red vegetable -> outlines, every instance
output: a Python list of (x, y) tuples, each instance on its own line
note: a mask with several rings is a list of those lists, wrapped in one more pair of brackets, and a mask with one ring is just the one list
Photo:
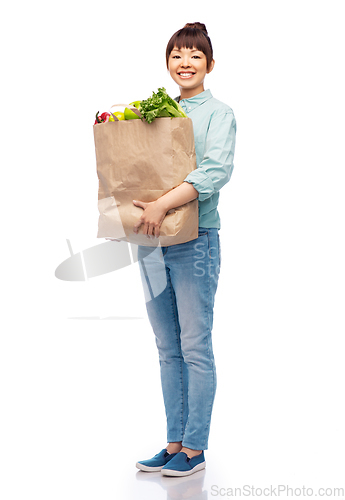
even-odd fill
[(104, 123), (109, 121), (110, 113), (106, 112), (103, 112), (99, 117), (99, 110), (96, 114), (96, 119), (94, 124), (100, 123)]

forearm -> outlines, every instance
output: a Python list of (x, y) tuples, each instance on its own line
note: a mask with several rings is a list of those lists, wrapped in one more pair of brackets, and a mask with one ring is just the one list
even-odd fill
[(169, 211), (170, 209), (178, 207), (187, 203), (199, 197), (199, 193), (192, 184), (187, 182), (183, 182), (183, 183), (170, 191), (158, 199), (157, 202), (161, 205), (165, 212)]

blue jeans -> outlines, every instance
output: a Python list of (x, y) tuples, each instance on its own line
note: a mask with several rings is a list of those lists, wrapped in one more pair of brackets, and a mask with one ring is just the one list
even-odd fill
[[(207, 450), (211, 416), (216, 387), (216, 373), (211, 336), (213, 321), (213, 308), (220, 266), (220, 248), (218, 228), (199, 228), (199, 235), (197, 239), (186, 243), (165, 247), (159, 247), (154, 253), (150, 247), (138, 246), (138, 256), (143, 286), (163, 291), (146, 302), (148, 317), (154, 333), (159, 356), (162, 389), (167, 421), (167, 442), (182, 442), (183, 446), (197, 450)], [(159, 284), (164, 280), (164, 287)]]

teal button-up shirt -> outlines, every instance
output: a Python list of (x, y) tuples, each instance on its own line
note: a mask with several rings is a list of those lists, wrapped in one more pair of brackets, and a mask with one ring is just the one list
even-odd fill
[(209, 89), (191, 98), (180, 100), (180, 104), (188, 116), (192, 119), (194, 132), (197, 168), (183, 180), (192, 184), (199, 193), (198, 199), (199, 203), (199, 227), (209, 228), (214, 227), (220, 229), (220, 218), (217, 208), (219, 197), (219, 191), (230, 179), (234, 167), (233, 162), (235, 147), (236, 121), (232, 109), (212, 96)]

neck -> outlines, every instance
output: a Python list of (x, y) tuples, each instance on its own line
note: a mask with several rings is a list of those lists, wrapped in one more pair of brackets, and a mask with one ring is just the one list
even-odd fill
[(198, 87), (193, 89), (189, 89), (181, 88), (180, 86), (180, 100), (187, 99), (195, 96), (203, 92), (204, 91), (204, 87), (205, 86), (201, 85)]

